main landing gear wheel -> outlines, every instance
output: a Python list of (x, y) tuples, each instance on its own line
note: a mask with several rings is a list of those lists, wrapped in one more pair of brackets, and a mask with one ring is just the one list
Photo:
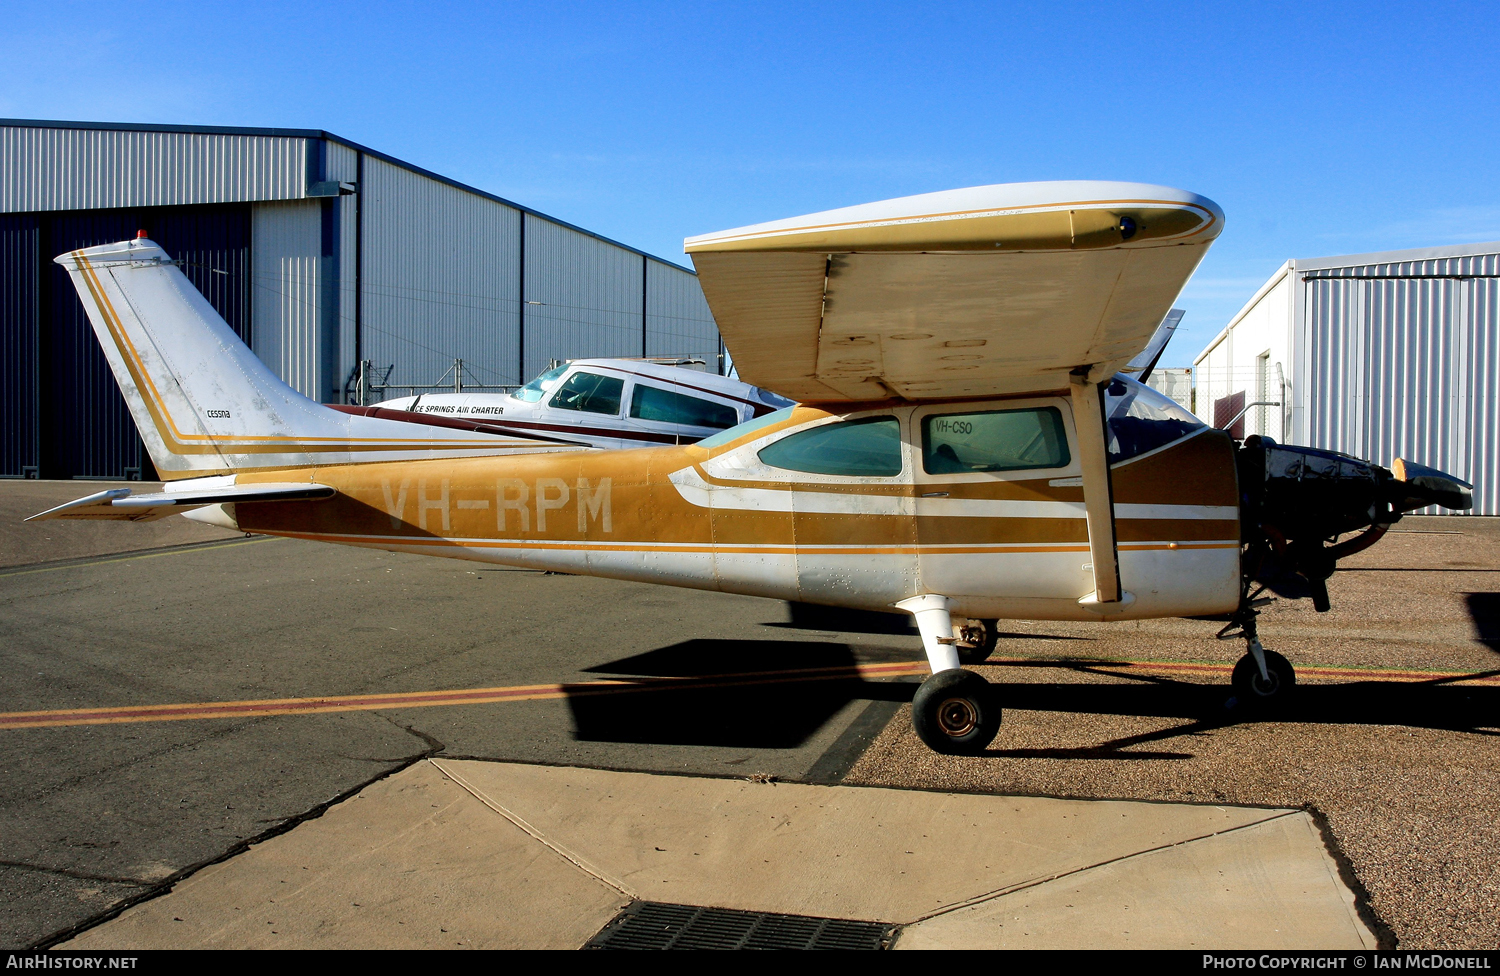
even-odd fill
[(1247, 653), (1237, 662), (1233, 670), (1231, 681), (1238, 703), (1251, 710), (1266, 711), (1284, 707), (1292, 696), (1296, 681), (1294, 668), (1285, 657), (1274, 651), (1264, 650), (1269, 678), (1263, 678), (1252, 654)]
[(998, 635), (998, 619), (985, 619), (983, 620), (971, 620), (957, 631), (958, 642), (954, 645), (961, 663), (968, 664), (979, 664), (988, 659), (996, 647)]
[(994, 691), (987, 681), (975, 673), (960, 669), (950, 669), (933, 674), (920, 685), (913, 699), (913, 726), (919, 738), (935, 752), (953, 755), (976, 755), (988, 746), (997, 733), (1001, 722), (1001, 709)]

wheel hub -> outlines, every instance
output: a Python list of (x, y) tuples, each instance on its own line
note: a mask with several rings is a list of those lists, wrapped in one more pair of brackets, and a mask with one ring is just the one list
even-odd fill
[(1268, 669), (1268, 676), (1264, 678), (1256, 670), (1250, 681), (1251, 688), (1255, 694), (1266, 697), (1274, 696), (1279, 689), (1280, 679), (1276, 671)]
[(945, 734), (955, 737), (961, 737), (973, 731), (979, 724), (978, 710), (973, 702), (964, 698), (951, 698), (942, 702), (937, 710), (937, 720), (939, 726)]

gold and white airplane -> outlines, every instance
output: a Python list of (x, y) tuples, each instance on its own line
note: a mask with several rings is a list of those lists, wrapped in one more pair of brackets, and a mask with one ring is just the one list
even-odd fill
[(1265, 588), (1326, 606), (1325, 582), (1337, 558), (1370, 544), (1405, 511), (1435, 503), (1467, 508), (1467, 485), (1398, 459), (1392, 471), (1353, 458), (1251, 438), (1243, 446), (1119, 371), (1145, 348), (1224, 222), (1211, 200), (1167, 187), (1122, 183), (1060, 182), (975, 187), (886, 201), (695, 237), (685, 243), (742, 379), (802, 402), (688, 446), (609, 451), (339, 412), (290, 390), (234, 335), (157, 244), (142, 239), (74, 251), (56, 258), (69, 272), (167, 490), (143, 496), (119, 487), (33, 517), (149, 520), (177, 514), (243, 531), (874, 610), (913, 614), (932, 670), (913, 698), (914, 728), (938, 752), (976, 753), (995, 737), (1002, 711), (988, 682), (960, 662), (982, 660), (994, 646), (996, 619), (1106, 620), (1219, 615), (1248, 642), (1232, 681), (1245, 702), (1282, 701), (1296, 680), (1290, 664), (1256, 640), (1255, 609)]

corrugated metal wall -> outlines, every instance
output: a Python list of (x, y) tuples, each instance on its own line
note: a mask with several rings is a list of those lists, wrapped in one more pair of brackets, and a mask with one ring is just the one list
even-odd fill
[(242, 338), (249, 334), (250, 214), (243, 204), (219, 207), (69, 212), (39, 216), (39, 263), (43, 269), (42, 292), (38, 299), (41, 342), (38, 354), (40, 424), (39, 461), (43, 478), (152, 478), (153, 471), (121, 394), (66, 271), (50, 259), (64, 251), (130, 238), (141, 228), (180, 262), (183, 272)]
[(37, 372), (38, 363), (40, 280), (40, 224), (36, 215), (0, 215), (0, 275), (5, 285), (0, 288), (0, 418), (0, 477), (35, 476), (39, 460), (39, 414)]
[(1500, 514), (1500, 325), (1500, 280), (1493, 278), (1477, 278), (1470, 281), (1469, 316), (1471, 322), (1469, 359), (1468, 440), (1471, 446), (1469, 472), (1475, 476), (1476, 512), (1483, 514)]
[[(693, 355), (717, 367), (718, 336), (694, 274), (509, 205), (309, 129), (256, 132), (154, 131), (40, 123), (0, 126), (0, 213), (15, 213), (0, 222), (0, 407), (7, 412), (0, 433), (0, 476), (15, 476), (39, 464), (44, 477), (119, 476), (148, 463), (70, 286), (48, 259), (69, 248), (127, 238), (144, 225), (271, 368), (304, 394), (324, 401), (348, 398), (360, 357), (393, 383), (431, 384), (450, 373), (454, 359), (464, 359), (464, 384), (519, 385), (556, 359), (596, 356)], [(313, 180), (358, 184), (356, 193), (308, 199)]]
[(388, 383), (432, 384), (449, 371), (455, 358), (464, 359), (467, 378), (478, 384), (516, 384), (526, 379), (517, 372), (520, 211), (368, 156), (360, 193), (363, 229), (362, 331), (364, 355), (382, 376), (393, 365)]
[(1413, 262), (1318, 270), (1300, 274), (1307, 340), (1305, 363), (1307, 387), (1301, 392), (1306, 411), (1308, 445), (1342, 451), (1386, 465), (1398, 456), (1447, 471), (1475, 484), (1475, 514), (1500, 514), (1500, 470), (1497, 466), (1497, 357), (1496, 273), (1500, 255), (1479, 255)]
[(644, 275), (641, 255), (529, 214), (526, 218), (525, 295), (525, 375), (529, 377), (543, 370), (551, 359), (641, 356), (645, 341), (643, 306)]
[(316, 399), (319, 393), (321, 238), (321, 200), (305, 200), (281, 203), (258, 204), (252, 208), (253, 220), (252, 302), (253, 316), (250, 344), (256, 355), (297, 391)]
[(307, 170), (306, 139), (272, 136), (150, 131), (0, 126), (0, 212), (25, 212), (222, 203), (298, 198), (304, 195)]
[(720, 367), (716, 359), (719, 349), (719, 334), (698, 279), (682, 270), (647, 258), (647, 335), (646, 356), (695, 356), (705, 358), (709, 371), (718, 372)]

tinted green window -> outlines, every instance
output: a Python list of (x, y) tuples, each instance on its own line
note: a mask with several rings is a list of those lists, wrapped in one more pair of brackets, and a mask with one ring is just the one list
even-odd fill
[(731, 427), (738, 423), (738, 413), (733, 407), (638, 383), (633, 391), (630, 416), (644, 420), (722, 429)]
[(795, 409), (794, 405), (745, 422), (737, 426), (721, 432), (698, 442), (697, 447), (704, 448), (715, 448), (741, 438), (755, 431), (788, 420)]
[(1061, 467), (1069, 464), (1070, 456), (1061, 412), (1053, 406), (1018, 410), (927, 416), (923, 423), (923, 469), (930, 474), (945, 474)]
[(900, 474), (902, 467), (899, 423), (894, 417), (880, 417), (831, 424), (792, 434), (763, 448), (757, 456), (766, 464), (783, 469), (827, 475), (889, 477)]
[(623, 388), (623, 380), (591, 373), (580, 371), (574, 373), (553, 396), (549, 403), (550, 407), (613, 415), (619, 415)]

